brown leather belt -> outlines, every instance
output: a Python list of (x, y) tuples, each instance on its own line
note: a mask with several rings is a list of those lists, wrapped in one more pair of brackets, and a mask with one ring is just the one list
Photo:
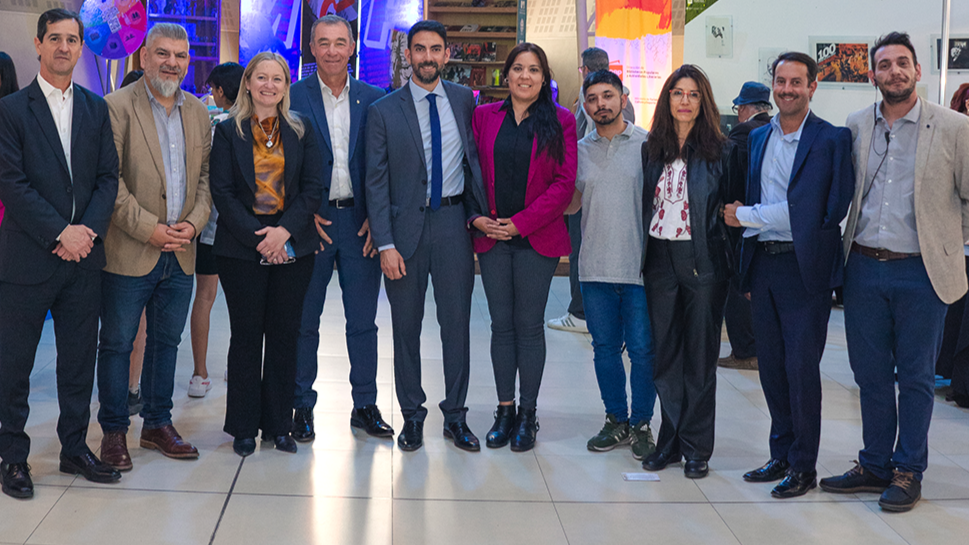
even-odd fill
[(881, 261), (888, 261), (904, 259), (915, 257), (919, 257), (921, 253), (903, 253), (895, 252), (885, 249), (877, 249), (861, 245), (855, 242), (851, 247), (851, 252), (857, 253), (861, 255)]

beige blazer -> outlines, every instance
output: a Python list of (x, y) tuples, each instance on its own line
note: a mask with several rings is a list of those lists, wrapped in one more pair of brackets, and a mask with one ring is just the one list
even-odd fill
[[(944, 303), (951, 304), (967, 292), (967, 281), (963, 246), (969, 238), (969, 117), (920, 99), (921, 109), (916, 157), (914, 196), (916, 227), (922, 259), (935, 292)], [(846, 259), (856, 234), (867, 174), (868, 158), (875, 119), (872, 106), (850, 114), (846, 123), (853, 137), (852, 153), (856, 176), (856, 186), (843, 241)]]
[[(107, 260), (106, 272), (128, 276), (145, 276), (157, 265), (162, 250), (148, 242), (157, 223), (164, 223), (167, 215), (165, 171), (153, 115), (145, 83), (137, 82), (106, 96), (120, 163), (118, 193), (110, 226), (104, 242)], [(211, 128), (207, 108), (195, 97), (187, 93), (181, 109), (183, 129), (185, 138), (187, 183), (185, 203), (178, 220), (192, 223), (198, 234), (205, 225), (210, 214), (211, 204), (208, 176)], [(195, 274), (195, 241), (182, 252), (175, 252), (184, 274)]]

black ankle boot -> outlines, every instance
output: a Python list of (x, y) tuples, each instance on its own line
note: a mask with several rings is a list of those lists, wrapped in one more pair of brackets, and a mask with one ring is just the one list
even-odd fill
[(497, 409), (494, 414), (495, 420), (494, 424), (486, 437), (486, 445), (490, 448), (500, 448), (508, 444), (515, 426), (516, 418), (515, 404), (510, 405), (498, 405)]
[(511, 440), (510, 450), (517, 452), (522, 452), (530, 450), (534, 447), (536, 440), (536, 435), (539, 428), (539, 424), (536, 415), (536, 409), (523, 409), (519, 406), (515, 427), (514, 435)]

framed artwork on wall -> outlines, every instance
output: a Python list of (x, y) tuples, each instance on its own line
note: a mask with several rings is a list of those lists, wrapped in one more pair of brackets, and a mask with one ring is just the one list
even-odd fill
[[(969, 72), (969, 35), (950, 35), (948, 47), (943, 50), (941, 46), (942, 42), (940, 35), (936, 34), (931, 36), (931, 41), (930, 45), (931, 53), (931, 59), (928, 61), (931, 66), (931, 72), (936, 74), (940, 73), (941, 61), (941, 53), (945, 53), (948, 57), (948, 72), (961, 72), (965, 73)], [(925, 61), (922, 62), (924, 67)]]
[(813, 55), (818, 64), (819, 69), (818, 78), (819, 86), (840, 88), (844, 89), (856, 87), (869, 87), (870, 83), (868, 78), (869, 66), (869, 50), (874, 41), (874, 37), (823, 37), (811, 36), (809, 40), (809, 54)]

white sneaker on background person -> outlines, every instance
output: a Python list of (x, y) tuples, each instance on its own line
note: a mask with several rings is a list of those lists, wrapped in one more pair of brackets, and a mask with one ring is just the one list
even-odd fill
[(558, 318), (548, 320), (546, 325), (551, 329), (587, 334), (588, 330), (585, 320), (578, 318), (570, 313), (568, 313)]
[(202, 398), (212, 389), (212, 383), (210, 378), (203, 378), (197, 375), (193, 375), (188, 386), (188, 396), (195, 398)]

